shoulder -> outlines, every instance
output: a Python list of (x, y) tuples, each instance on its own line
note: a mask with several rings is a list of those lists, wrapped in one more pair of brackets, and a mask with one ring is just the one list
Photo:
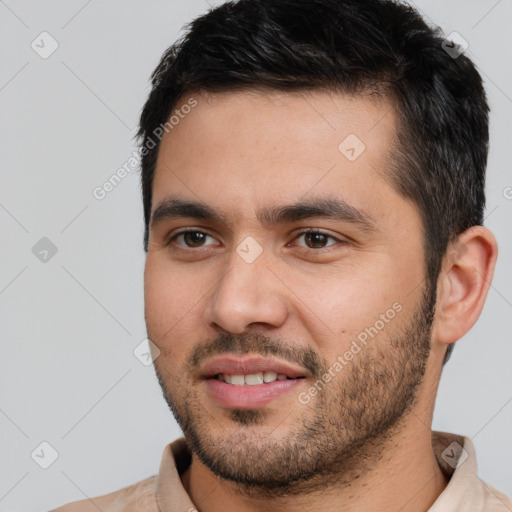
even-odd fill
[(49, 512), (98, 512), (99, 509), (105, 512), (122, 512), (136, 510), (139, 512), (158, 512), (158, 508), (155, 497), (156, 474), (146, 479), (108, 494), (103, 495), (69, 503)]
[(510, 512), (512, 509), (512, 499), (507, 496), (492, 486), (483, 481), (484, 480), (479, 479), (483, 490), (484, 500), (485, 509), (495, 512)]

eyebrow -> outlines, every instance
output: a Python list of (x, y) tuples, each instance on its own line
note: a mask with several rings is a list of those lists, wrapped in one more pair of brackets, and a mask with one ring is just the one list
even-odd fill
[[(257, 211), (256, 216), (260, 223), (268, 227), (304, 220), (317, 217), (336, 220), (356, 225), (363, 231), (370, 232), (377, 230), (377, 224), (374, 218), (367, 212), (348, 203), (342, 199), (325, 197), (327, 198), (315, 198), (286, 205), (266, 207)], [(153, 212), (150, 223), (152, 229), (160, 222), (177, 218), (191, 218), (220, 223), (228, 224), (227, 219), (220, 211), (202, 202), (186, 200), (179, 197), (171, 196), (160, 202)]]

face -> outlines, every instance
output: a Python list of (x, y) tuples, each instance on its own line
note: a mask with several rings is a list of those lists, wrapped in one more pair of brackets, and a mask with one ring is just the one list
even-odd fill
[[(425, 287), (422, 226), (416, 206), (398, 194), (383, 175), (390, 162), (395, 123), (394, 111), (389, 103), (318, 91), (306, 94), (242, 92), (194, 95), (196, 103), (162, 139), (153, 183), (152, 218), (145, 272), (145, 312), (148, 336), (160, 352), (154, 364), (165, 397), (197, 458), (215, 474), (249, 488), (278, 492), (358, 469), (366, 453), (375, 452), (396, 429), (415, 403), (429, 353), (433, 294)], [(188, 95), (176, 108), (188, 103)]]

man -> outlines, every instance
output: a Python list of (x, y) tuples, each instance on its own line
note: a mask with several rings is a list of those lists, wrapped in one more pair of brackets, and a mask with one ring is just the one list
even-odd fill
[(299, 511), (512, 511), (512, 500), (478, 478), (474, 449), (469, 437), (430, 431), (435, 399), (442, 368), (455, 344), (477, 321), (491, 283), (497, 252), (495, 238), (482, 224), (488, 137), (488, 108), (480, 76), (468, 58), (443, 44), (443, 35), (430, 29), (412, 7), (386, 0), (243, 0), (225, 3), (192, 22), (186, 35), (166, 52), (152, 76), (152, 91), (142, 113), (140, 125), (143, 197), (146, 226), (145, 316), (158, 381), (185, 436), (164, 448), (159, 474), (119, 491), (62, 507), (58, 511)]

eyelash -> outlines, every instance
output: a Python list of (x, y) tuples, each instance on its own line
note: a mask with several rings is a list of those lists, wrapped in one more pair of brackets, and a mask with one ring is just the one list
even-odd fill
[[(301, 236), (309, 234), (320, 234), (325, 236), (330, 239), (334, 240), (339, 244), (345, 245), (349, 242), (340, 239), (328, 233), (316, 228), (308, 228), (297, 233), (293, 240), (297, 240)], [(213, 238), (213, 236), (202, 230), (194, 228), (186, 228), (175, 234), (164, 244), (170, 247), (177, 237), (187, 233), (200, 233), (209, 236)], [(325, 252), (331, 250), (331, 248), (335, 248), (337, 244), (332, 244), (325, 247), (318, 248), (300, 247), (303, 251), (319, 253), (321, 251)], [(176, 244), (180, 249), (172, 248), (174, 250), (186, 250), (203, 249), (203, 247), (196, 248), (183, 246)]]

